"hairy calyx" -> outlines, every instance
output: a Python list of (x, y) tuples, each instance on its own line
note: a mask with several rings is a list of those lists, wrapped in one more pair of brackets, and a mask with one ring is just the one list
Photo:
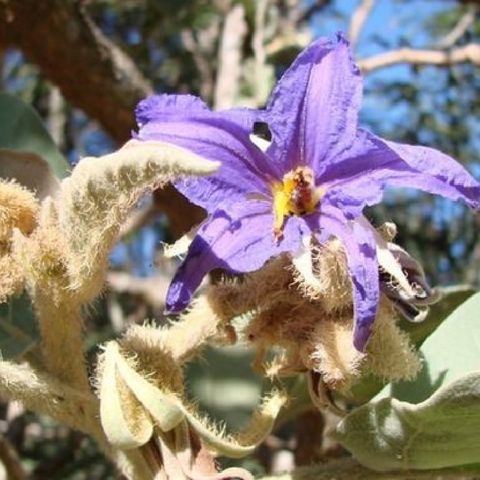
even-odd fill
[(272, 186), (273, 201), (274, 221), (274, 233), (277, 240), (281, 239), (283, 225), (286, 217), (290, 215), (301, 215), (311, 213), (315, 211), (316, 207), (324, 193), (324, 190), (315, 186), (313, 171), (307, 166), (298, 167), (284, 175), (282, 182), (275, 182)]

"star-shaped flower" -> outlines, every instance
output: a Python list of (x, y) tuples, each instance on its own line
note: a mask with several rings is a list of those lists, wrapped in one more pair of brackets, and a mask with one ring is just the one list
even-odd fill
[[(238, 109), (213, 112), (198, 98), (187, 95), (163, 95), (150, 97), (140, 103), (136, 113), (140, 129), (137, 138), (141, 140), (161, 140), (184, 147), (204, 157), (223, 162), (219, 171), (210, 177), (187, 179), (175, 184), (179, 191), (208, 212), (208, 218), (199, 229), (170, 286), (167, 297), (167, 309), (176, 313), (186, 307), (203, 278), (212, 269), (219, 268), (232, 272), (249, 272), (261, 268), (267, 260), (284, 252), (299, 253), (308, 238), (323, 243), (334, 236), (341, 241), (346, 253), (352, 281), (355, 322), (354, 343), (357, 349), (364, 350), (376, 315), (380, 289), (376, 237), (373, 228), (363, 219), (363, 208), (380, 203), (386, 185), (412, 187), (455, 200), (461, 199), (474, 208), (480, 208), (480, 184), (455, 160), (431, 148), (401, 144), (384, 140), (357, 126), (362, 94), (362, 79), (358, 68), (353, 61), (349, 43), (341, 34), (335, 42), (322, 38), (313, 43), (299, 55), (277, 84), (264, 110)], [(272, 139), (264, 149), (252, 141), (252, 133), (257, 126), (267, 127)]]

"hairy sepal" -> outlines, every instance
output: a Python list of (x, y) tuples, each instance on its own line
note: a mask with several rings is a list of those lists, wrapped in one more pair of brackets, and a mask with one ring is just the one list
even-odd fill
[(34, 193), (13, 180), (6, 180), (0, 179), (0, 242), (8, 242), (11, 238), (14, 228), (18, 228), (22, 233), (27, 234), (31, 233), (35, 226), (38, 212), (38, 203)]
[(153, 423), (148, 415), (126, 384), (125, 378), (120, 374), (118, 365), (121, 360), (116, 342), (112, 342), (106, 345), (103, 361), (102, 381), (100, 387), (100, 416), (102, 425), (109, 442), (116, 447), (123, 449), (136, 448), (146, 443), (153, 434)]
[[(99, 366), (99, 388), (101, 421), (106, 435), (112, 445), (122, 449), (134, 448), (146, 444), (157, 427), (160, 432), (167, 433), (178, 428), (182, 422), (186, 422), (210, 448), (221, 454), (231, 457), (239, 458), (251, 453), (270, 431), (281, 408), (288, 401), (284, 392), (276, 391), (267, 396), (260, 409), (253, 414), (252, 419), (245, 429), (234, 435), (226, 435), (223, 430), (204, 417), (200, 416), (194, 407), (188, 404), (179, 391), (168, 390), (168, 385), (162, 381), (162, 375), (173, 376), (168, 362), (165, 362), (164, 372), (158, 363), (153, 374), (143, 374), (148, 366), (142, 364), (141, 355), (135, 357), (123, 351), (118, 343), (110, 342), (106, 347)], [(178, 375), (182, 375), (179, 368)]]
[(225, 435), (216, 427), (207, 424), (197, 416), (192, 414), (188, 414), (188, 420), (192, 426), (204, 441), (208, 445), (220, 454), (233, 458), (241, 458), (252, 453), (257, 446), (263, 441), (273, 428), (276, 419), (281, 409), (287, 403), (287, 397), (285, 393), (275, 389), (271, 394), (267, 395), (262, 403), (261, 407), (253, 413), (250, 421), (246, 427), (235, 435)]

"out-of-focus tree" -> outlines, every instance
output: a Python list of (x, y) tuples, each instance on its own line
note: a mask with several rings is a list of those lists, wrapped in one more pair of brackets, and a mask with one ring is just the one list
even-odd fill
[[(188, 93), (199, 95), (214, 108), (226, 108), (236, 105), (263, 106), (274, 82), (301, 49), (315, 37), (340, 29), (348, 31), (358, 53), (359, 63), (366, 75), (366, 106), (361, 117), (365, 126), (397, 141), (435, 146), (463, 162), (478, 176), (480, 172), (479, 142), (480, 34), (478, 2), (466, 1), (431, 2), (418, 0), (377, 2), (370, 0), (343, 2), (335, 0), (138, 0), (0, 0), (1, 87), (34, 105), (48, 125), (53, 138), (73, 162), (85, 154), (101, 154), (126, 141), (135, 127), (133, 111), (138, 100), (153, 92)], [(94, 333), (88, 341), (91, 345), (119, 331), (128, 322), (141, 321), (148, 316), (161, 317), (163, 295), (172, 269), (168, 263), (157, 260), (158, 268), (150, 268), (156, 257), (159, 241), (176, 238), (202, 219), (204, 215), (171, 187), (146, 198), (125, 229), (123, 246), (115, 252), (115, 270), (110, 277), (111, 290), (91, 320)], [(369, 212), (376, 221), (393, 220), (399, 227), (398, 241), (421, 259), (434, 283), (468, 282), (480, 285), (480, 216), (466, 215), (464, 208), (423, 195), (391, 191), (384, 206)], [(34, 478), (75, 478), (76, 471), (99, 456), (89, 442), (79, 454), (71, 452), (86, 439), (43, 423), (41, 436), (25, 427), (39, 426), (29, 416), (14, 414), (10, 405), (4, 408), (5, 432), (15, 446), (36, 464)], [(69, 448), (56, 450), (47, 442), (38, 442), (48, 431), (57, 441), (67, 437)], [(102, 462), (90, 471), (88, 478), (108, 478)], [(375, 18), (376, 11), (387, 3), (389, 18)], [(39, 458), (54, 458), (50, 471)], [(139, 279), (131, 274), (135, 270), (141, 274), (151, 274), (151, 278)]]

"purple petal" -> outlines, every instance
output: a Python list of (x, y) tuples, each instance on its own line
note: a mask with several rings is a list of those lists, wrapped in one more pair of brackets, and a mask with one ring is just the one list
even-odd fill
[(463, 200), (470, 208), (480, 209), (480, 183), (473, 178), (461, 164), (449, 156), (429, 147), (408, 145), (387, 141), (383, 142), (395, 156), (417, 171), (423, 173), (405, 183), (398, 181), (394, 185), (415, 187), (453, 200)]
[(353, 63), (349, 44), (340, 34), (336, 44), (324, 38), (317, 40), (302, 52), (279, 81), (272, 95), (267, 108), (266, 118), (273, 133), (273, 142), (266, 154), (283, 164), (286, 171), (298, 165), (310, 165), (316, 173), (321, 173), (330, 160), (335, 158), (352, 144), (355, 139), (357, 127), (357, 115), (360, 107), (362, 94), (362, 83), (358, 67)]
[(191, 113), (194, 112), (205, 112), (209, 110), (207, 105), (200, 98), (190, 95), (152, 95), (139, 102), (135, 110), (137, 123), (140, 128), (148, 123), (157, 121), (162, 122), (170, 119), (171, 117), (181, 115), (186, 111)]
[(349, 270), (352, 281), (355, 327), (354, 325), (354, 346), (360, 351), (364, 351), (371, 334), (377, 311), (379, 299), (379, 275), (375, 240), (371, 231), (358, 222), (348, 222), (340, 211), (331, 207), (324, 207), (319, 218), (319, 225), (322, 231), (322, 241), (327, 233), (338, 238), (343, 245), (346, 253)]
[(148, 98), (139, 104), (136, 112), (141, 128), (136, 138), (147, 141), (151, 140), (164, 141), (186, 148), (203, 157), (221, 162), (220, 170), (211, 176), (177, 182), (176, 187), (192, 201), (212, 213), (218, 208), (226, 208), (231, 204), (244, 198), (248, 193), (260, 193), (268, 197), (271, 193), (268, 186), (270, 179), (276, 177), (276, 173), (262, 152), (249, 139), (255, 117), (254, 111), (238, 109), (219, 113), (210, 111), (202, 101), (192, 96), (161, 95)]
[(360, 130), (356, 144), (325, 171), (318, 181), (328, 190), (322, 201), (340, 207), (350, 219), (359, 215), (364, 207), (376, 204), (381, 201), (384, 189), (388, 186), (415, 188), (454, 200), (462, 200), (475, 209), (480, 207), (480, 184), (454, 159), (432, 148), (399, 144), (383, 140), (365, 131)]
[(277, 243), (274, 238), (273, 229), (273, 215), (271, 211), (271, 205), (265, 202), (248, 201), (232, 205), (228, 212), (219, 210), (203, 224), (190, 246), (187, 256), (174, 277), (167, 293), (167, 310), (172, 313), (180, 311), (187, 307), (194, 293), (207, 273), (215, 268), (237, 273), (254, 271), (262, 267), (268, 259), (283, 252), (290, 252), (295, 253), (301, 246), (301, 237), (309, 233), (309, 229), (305, 222), (299, 217), (289, 217), (285, 223), (283, 239)]

